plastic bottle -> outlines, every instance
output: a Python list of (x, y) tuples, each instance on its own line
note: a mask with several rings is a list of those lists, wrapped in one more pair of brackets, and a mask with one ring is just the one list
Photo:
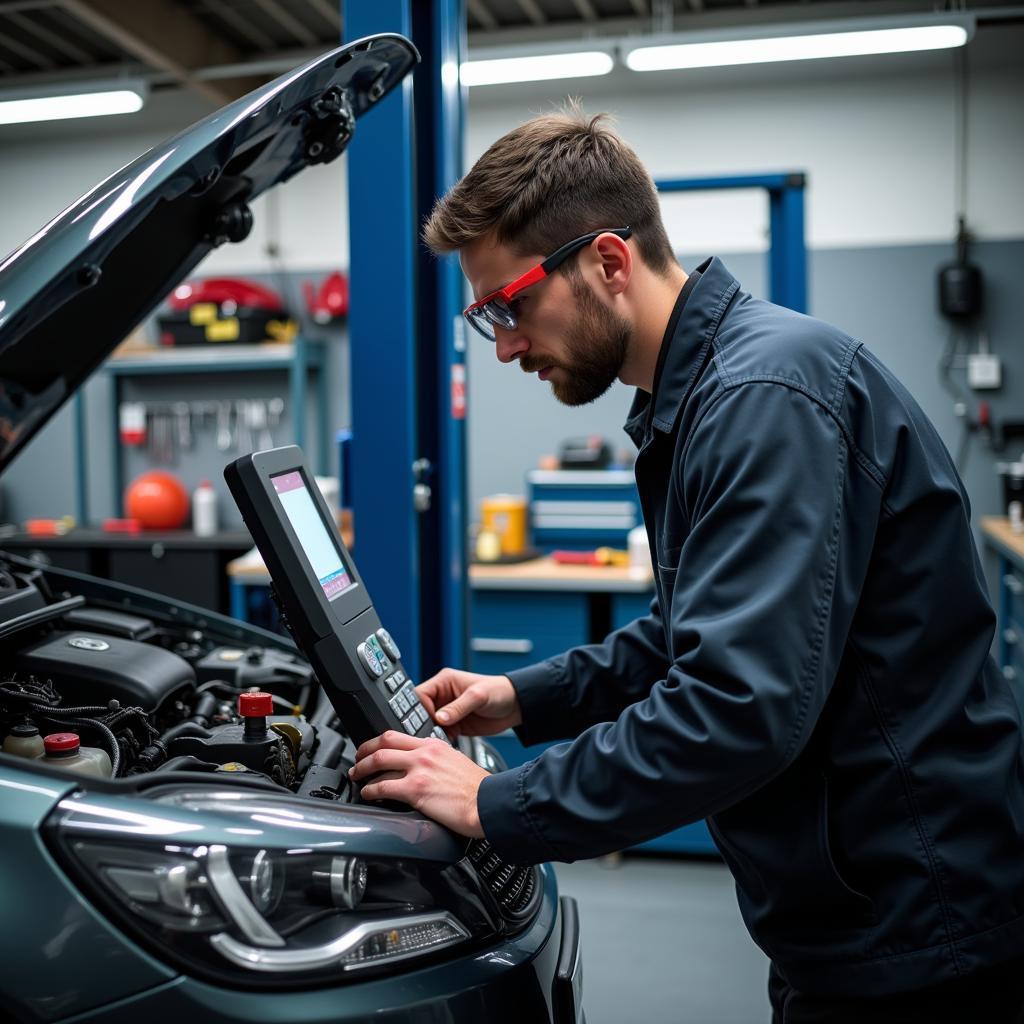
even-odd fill
[(210, 480), (203, 480), (194, 491), (192, 497), (192, 524), (193, 532), (198, 536), (210, 536), (216, 534), (218, 528), (217, 503), (217, 494)]
[(74, 733), (54, 733), (46, 736), (43, 741), (45, 749), (44, 762), (79, 774), (107, 778), (112, 776), (110, 757), (106, 751), (100, 748), (80, 747), (80, 737)]
[(35, 725), (25, 722), (13, 726), (4, 740), (2, 749), (5, 753), (28, 758), (39, 758), (43, 756), (45, 751), (43, 739)]

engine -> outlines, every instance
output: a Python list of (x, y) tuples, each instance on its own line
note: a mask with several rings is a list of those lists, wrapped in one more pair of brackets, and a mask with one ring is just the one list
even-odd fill
[(38, 737), (56, 733), (78, 733), (82, 745), (107, 752), (113, 777), (164, 777), (173, 771), (250, 778), (297, 793), (332, 800), (350, 798), (346, 769), (355, 754), (307, 662), (285, 642), (243, 643), (244, 627), (221, 620), (219, 626), (149, 597), (134, 603), (118, 588), (96, 581), (78, 588), (92, 593), (56, 592), (62, 574), (0, 559), (0, 742), (5, 752), (27, 757), (38, 754)]

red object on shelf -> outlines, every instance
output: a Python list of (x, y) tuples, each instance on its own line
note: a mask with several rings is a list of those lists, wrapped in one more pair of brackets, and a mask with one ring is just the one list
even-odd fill
[(243, 717), (264, 717), (273, 713), (273, 698), (270, 693), (262, 692), (250, 692), (241, 694), (238, 699), (238, 714)]
[(314, 289), (312, 282), (306, 281), (303, 286), (304, 295), (310, 315), (318, 323), (326, 323), (344, 316), (349, 312), (349, 285), (347, 277), (337, 270), (328, 275), (320, 285), (319, 289)]
[(142, 524), (138, 519), (132, 518), (108, 518), (103, 521), (102, 526), (103, 531), (111, 533), (124, 533), (135, 534), (141, 532), (143, 528)]
[(68, 732), (50, 734), (44, 737), (44, 747), (47, 754), (75, 750), (80, 747), (80, 738), (77, 734)]
[(242, 278), (209, 278), (193, 283), (182, 284), (174, 290), (168, 299), (168, 305), (175, 311), (183, 311), (202, 301), (219, 305), (225, 302), (235, 302), (237, 306), (278, 312), (284, 309), (284, 305), (280, 295), (271, 289)]
[(187, 519), (189, 512), (189, 494), (175, 474), (160, 470), (145, 472), (131, 483), (125, 494), (125, 511), (128, 518), (136, 519), (144, 529), (167, 530), (180, 528)]
[(552, 560), (558, 564), (600, 565), (605, 563), (599, 561), (596, 551), (555, 550), (551, 554)]

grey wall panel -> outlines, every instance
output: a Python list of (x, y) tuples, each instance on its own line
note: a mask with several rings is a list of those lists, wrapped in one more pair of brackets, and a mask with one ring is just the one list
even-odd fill
[[(898, 375), (936, 425), (947, 446), (955, 453), (960, 443), (960, 425), (953, 413), (953, 401), (941, 387), (938, 366), (949, 328), (937, 310), (936, 269), (951, 258), (952, 246), (923, 245), (856, 249), (817, 250), (809, 254), (811, 313), (834, 323), (865, 343)], [(612, 440), (616, 447), (627, 448), (629, 443), (621, 429), (632, 392), (618, 384), (595, 404), (581, 409), (564, 408), (552, 398), (547, 387), (512, 366), (499, 365), (490, 344), (470, 336), (470, 490), (474, 519), (481, 497), (498, 491), (524, 492), (524, 476), (542, 454), (555, 451), (560, 438), (596, 432)], [(985, 324), (992, 348), (1004, 361), (1004, 387), (986, 396), (996, 418), (1024, 419), (1024, 353), (1020, 325), (1024, 320), (1024, 298), (1019, 283), (1024, 267), (1024, 241), (985, 242), (972, 249), (972, 257), (983, 269), (986, 287)], [(1000, 494), (994, 464), (1007, 456), (989, 451), (977, 436), (969, 442), (965, 478), (976, 524), (981, 515), (1000, 512)], [(763, 255), (723, 254), (724, 261), (746, 289), (764, 296), (766, 283)], [(683, 256), (683, 265), (690, 268), (703, 257)], [(1008, 453), (1018, 455), (1024, 448), (1020, 441)]]

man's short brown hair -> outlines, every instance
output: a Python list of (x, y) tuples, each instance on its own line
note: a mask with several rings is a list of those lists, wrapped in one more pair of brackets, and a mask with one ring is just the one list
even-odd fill
[(435, 206), (423, 230), (424, 241), (435, 254), (454, 251), (492, 233), (499, 244), (508, 244), (517, 254), (546, 256), (571, 239), (596, 229), (630, 226), (643, 261), (656, 273), (665, 274), (676, 261), (663, 225), (653, 180), (632, 149), (606, 125), (607, 114), (587, 119), (574, 104), (563, 111), (533, 118), (494, 142), (469, 171)]

